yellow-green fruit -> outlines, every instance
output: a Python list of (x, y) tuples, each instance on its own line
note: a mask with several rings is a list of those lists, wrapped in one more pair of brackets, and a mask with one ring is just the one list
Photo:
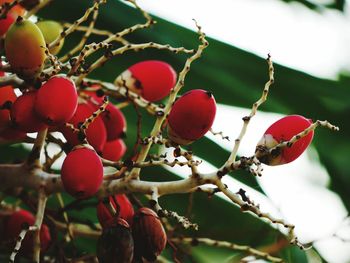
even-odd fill
[(5, 50), (6, 56), (14, 72), (18, 74), (21, 78), (34, 78), (38, 76), (41, 72), (43, 68), (46, 57), (45, 50), (45, 41), (43, 35), (40, 30), (33, 22), (26, 20), (17, 19), (17, 21), (11, 26), (6, 35), (5, 40)]
[[(41, 21), (37, 23), (37, 25), (41, 31), (47, 44), (51, 44), (52, 42), (58, 38), (63, 30), (63, 28), (59, 22), (48, 20), (46, 21)], [(49, 49), (51, 54), (52, 54), (56, 55), (61, 49), (63, 45), (64, 41), (64, 39), (62, 39), (59, 43), (59, 44)]]

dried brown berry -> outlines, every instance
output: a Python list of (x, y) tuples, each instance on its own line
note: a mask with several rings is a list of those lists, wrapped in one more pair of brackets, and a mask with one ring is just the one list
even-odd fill
[(130, 229), (128, 223), (124, 220), (118, 217), (111, 226), (104, 228), (102, 234), (99, 239), (97, 245), (97, 257), (100, 263), (131, 263), (133, 259), (134, 243)]
[(158, 256), (164, 249), (166, 245), (167, 241), (167, 237), (165, 231), (159, 218), (155, 212), (148, 208), (145, 207), (141, 208), (135, 213), (132, 228), (135, 246), (135, 257), (140, 258), (144, 258), (149, 261), (155, 261)]

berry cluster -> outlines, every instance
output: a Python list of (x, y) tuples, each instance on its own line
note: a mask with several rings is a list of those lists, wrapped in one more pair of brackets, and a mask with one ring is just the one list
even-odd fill
[[(107, 197), (104, 201), (100, 200), (97, 209), (97, 216), (100, 223), (103, 228), (102, 234), (99, 239), (97, 249), (97, 256), (100, 262), (110, 262), (109, 259), (113, 258), (114, 262), (132, 262), (132, 260), (139, 262), (143, 258), (149, 261), (154, 261), (157, 257), (164, 249), (167, 242), (166, 233), (158, 216), (154, 211), (146, 207), (141, 207), (134, 213), (133, 206), (125, 195), (121, 194)], [(110, 242), (115, 239), (117, 242)]]
[[(257, 145), (255, 153), (250, 157), (236, 158), (239, 145), (251, 118), (255, 115), (257, 108), (266, 98), (273, 79), (273, 66), (269, 57), (270, 77), (260, 100), (254, 104), (251, 115), (244, 118), (244, 125), (228, 160), (214, 174), (201, 174), (196, 167), (200, 164), (187, 146), (201, 139), (211, 129), (217, 110), (214, 94), (208, 90), (194, 89), (179, 95), (192, 62), (199, 58), (208, 44), (204, 34), (197, 24), (200, 44), (195, 51), (154, 43), (133, 44), (124, 39), (125, 35), (154, 24), (153, 20), (133, 1), (129, 0), (146, 18), (145, 24), (139, 24), (115, 34), (97, 29), (93, 31), (99, 9), (106, 1), (97, 1), (74, 23), (64, 27), (56, 21), (27, 19), (51, 1), (15, 0), (1, 0), (0, 35), (3, 39), (0, 79), (0, 142), (9, 143), (28, 142), (34, 145), (25, 161), (20, 164), (0, 166), (0, 174), (5, 180), (0, 190), (22, 200), (36, 215), (19, 208), (0, 204), (0, 246), (15, 247), (11, 256), (13, 262), (16, 256), (31, 257), (36, 262), (43, 258), (40, 254), (48, 251), (52, 243), (58, 244), (59, 235), (53, 235), (49, 225), (65, 233), (65, 243), (84, 232), (80, 224), (70, 220), (67, 211), (71, 208), (98, 198), (97, 217), (99, 224), (89, 228), (88, 235), (98, 236), (96, 256), (100, 263), (121, 262), (154, 262), (165, 248), (170, 235), (176, 238), (178, 234), (171, 226), (173, 220), (184, 227), (197, 229), (197, 225), (192, 223), (185, 217), (161, 207), (158, 200), (162, 195), (203, 191), (211, 195), (221, 191), (244, 211), (248, 211), (283, 225), (289, 229), (289, 235), (295, 244), (302, 246), (294, 235), (294, 226), (273, 218), (261, 212), (259, 207), (227, 189), (221, 180), (224, 175), (238, 169), (246, 169), (259, 176), (262, 163), (269, 165), (281, 165), (294, 161), (303, 153), (312, 141), (314, 129), (319, 125), (337, 129), (327, 122), (313, 121), (299, 115), (289, 115), (277, 121), (268, 128)], [(155, 48), (190, 54), (180, 74), (167, 62), (158, 60), (145, 60), (132, 65), (115, 77), (113, 83), (88, 78), (89, 74), (112, 58), (129, 50), (139, 51), (148, 48)], [(140, 180), (142, 167), (157, 165), (187, 165), (191, 171), (189, 178), (172, 182), (153, 182)], [(132, 147), (126, 145), (127, 123), (135, 120), (125, 117), (121, 108), (133, 105), (138, 116), (136, 144)], [(80, 43), (65, 55), (61, 54), (65, 47), (65, 37), (81, 29), (85, 32)], [(151, 154), (150, 150), (159, 144), (173, 149), (174, 157), (187, 160), (169, 162), (163, 154)], [(143, 113), (149, 113), (155, 120), (154, 127), (145, 139), (141, 123)], [(56, 193), (62, 207), (45, 210), (47, 201)], [(91, 32), (108, 36), (102, 42), (86, 44)], [(103, 49), (105, 54), (89, 65), (86, 61), (87, 57)], [(62, 155), (64, 159), (59, 174), (53, 173), (52, 166)], [(60, 152), (52, 157), (46, 148), (50, 143), (60, 147)], [(145, 206), (133, 193), (138, 193), (150, 200), (151, 209)], [(68, 194), (63, 196), (74, 200), (71, 205), (64, 204), (60, 192)], [(81, 26), (88, 18), (93, 13), (89, 28)], [(24, 198), (28, 191), (35, 200)], [(205, 188), (204, 184), (211, 184), (217, 188)], [(133, 197), (131, 203), (125, 193)], [(123, 46), (116, 49), (115, 42)], [(45, 153), (44, 163), (40, 158)], [(171, 218), (163, 222), (162, 217)], [(247, 249), (248, 254), (256, 251)]]

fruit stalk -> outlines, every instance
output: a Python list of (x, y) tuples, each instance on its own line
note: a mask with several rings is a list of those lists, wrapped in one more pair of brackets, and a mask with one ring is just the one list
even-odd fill
[(251, 119), (252, 118), (254, 117), (257, 112), (258, 109), (267, 99), (268, 94), (271, 86), (274, 82), (274, 69), (270, 54), (269, 54), (267, 59), (269, 80), (267, 81), (265, 85), (261, 96), (260, 99), (253, 104), (251, 112), (248, 116), (243, 117), (243, 125), (242, 127), (239, 135), (235, 141), (234, 147), (229, 157), (225, 163), (221, 168), (220, 170), (222, 170), (232, 165), (236, 160), (238, 150), (241, 142), (245, 134)]
[(33, 262), (40, 262), (40, 253), (41, 249), (40, 236), (40, 231), (42, 224), (46, 207), (47, 197), (44, 191), (42, 189), (39, 191), (38, 202), (36, 217), (34, 227), (35, 225), (36, 229), (34, 233), (34, 247), (33, 258)]

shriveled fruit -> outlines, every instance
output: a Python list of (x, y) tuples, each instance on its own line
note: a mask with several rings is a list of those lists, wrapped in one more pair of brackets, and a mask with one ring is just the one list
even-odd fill
[(294, 136), (308, 128), (312, 123), (312, 121), (302, 116), (298, 115), (290, 115), (285, 117), (284, 117), (272, 124), (265, 132), (261, 139), (258, 143), (256, 149), (256, 155), (259, 160), (264, 163), (270, 165), (279, 165), (288, 163), (293, 161), (296, 159), (304, 152), (311, 142), (314, 134), (311, 130), (306, 136), (301, 138), (293, 144), (283, 148), (277, 148), (271, 152), (269, 151), (280, 143), (286, 141), (288, 141)]
[(154, 60), (147, 60), (135, 64), (130, 67), (119, 76), (116, 78), (115, 83), (119, 85), (124, 85), (131, 90), (139, 94), (147, 100), (152, 102), (160, 100), (164, 98), (169, 95), (170, 91), (175, 85), (177, 76), (175, 70), (167, 63), (162, 61)]
[(127, 149), (127, 148), (123, 140), (121, 139), (117, 139), (113, 141), (107, 141), (103, 149), (102, 153), (102, 157), (105, 159), (112, 161), (119, 161), (125, 153)]
[[(46, 44), (48, 45), (55, 41), (60, 35), (63, 30), (63, 28), (61, 24), (55, 21), (49, 20), (42, 20), (44, 21), (39, 21), (36, 25), (38, 26), (42, 33), (44, 37)], [(64, 42), (63, 38), (57, 45), (49, 49), (50, 53), (56, 55), (60, 51), (63, 46)]]
[[(5, 221), (4, 228), (4, 233), (5, 239), (12, 242), (16, 242), (20, 233), (22, 230), (24, 225), (31, 226), (35, 224), (35, 218), (33, 214), (28, 211), (24, 210), (18, 210), (10, 215)], [(49, 247), (51, 240), (51, 236), (48, 228), (46, 224), (42, 224), (40, 231), (40, 243), (42, 252), (46, 251)], [(28, 232), (23, 241), (21, 246), (20, 251), (27, 255), (31, 254), (33, 250), (33, 232)]]
[[(16, 5), (10, 9), (7, 14), (6, 17), (0, 19), (0, 36), (3, 36), (7, 32), (9, 28), (16, 20), (18, 16), (22, 16), (25, 12), (24, 8), (19, 5)], [(14, 2), (14, 0), (0, 0), (0, 6)]]
[(109, 204), (105, 204), (105, 200), (100, 200), (97, 206), (97, 216), (100, 223), (102, 227), (104, 227), (108, 226), (111, 221), (110, 220), (115, 217), (119, 217), (125, 220), (131, 225), (132, 223), (132, 219), (134, 214), (134, 210), (133, 207), (128, 198), (125, 194), (116, 194), (116, 195), (108, 197), (108, 202), (113, 205), (113, 206), (116, 211), (116, 215), (111, 214), (111, 213), (108, 207)]
[(216, 103), (212, 93), (201, 89), (195, 89), (197, 90), (192, 90), (182, 95), (174, 104), (168, 117), (168, 137), (174, 142), (181, 145), (186, 145), (204, 136), (212, 126), (216, 112)]
[(97, 192), (99, 188), (102, 183), (103, 177), (103, 167), (102, 163), (100, 159), (94, 150), (88, 148), (81, 146), (83, 147), (77, 147), (68, 153), (63, 163), (61, 171), (61, 177), (64, 188), (69, 194), (79, 199), (83, 199), (88, 198), (92, 196)]
[[(86, 131), (86, 136), (87, 140), (91, 146), (93, 146), (96, 151), (101, 152), (103, 151), (103, 148), (106, 142), (107, 136), (105, 125), (100, 117), (98, 117), (89, 125)], [(73, 124), (76, 129), (80, 125), (88, 118), (94, 113), (94, 108), (90, 105), (86, 103), (78, 104), (76, 111), (73, 116), (67, 123)], [(66, 138), (68, 143), (73, 146), (83, 143), (80, 140), (79, 133), (71, 131), (73, 130), (64, 126), (60, 128), (60, 130)]]
[(39, 75), (43, 68), (46, 57), (45, 50), (45, 41), (43, 36), (39, 28), (32, 22), (28, 20), (19, 19), (10, 27), (6, 35), (5, 40), (5, 50), (6, 56), (10, 64), (13, 71), (23, 78), (33, 78)]
[(37, 132), (46, 128), (48, 126), (41, 121), (35, 113), (34, 108), (36, 96), (37, 91), (31, 91), (25, 93), (16, 99), (11, 108), (11, 119), (15, 127), (25, 132)]
[(78, 97), (75, 85), (71, 80), (65, 77), (61, 76), (54, 76), (45, 83), (42, 86), (37, 92), (36, 100), (35, 105), (35, 110), (38, 115), (46, 124), (50, 125), (55, 126), (63, 124), (68, 121), (72, 118), (76, 110), (78, 103)]
[(150, 261), (155, 261), (158, 256), (164, 249), (166, 245), (167, 241), (167, 237), (165, 231), (159, 218), (155, 212), (148, 208), (145, 207), (141, 208), (135, 213), (132, 227), (132, 231), (134, 240), (135, 248), (135, 258), (144, 258)]
[(117, 218), (113, 224), (103, 229), (102, 235), (99, 237), (97, 245), (97, 257), (100, 263), (131, 263), (133, 260), (134, 244), (130, 228), (127, 222), (121, 218)]

